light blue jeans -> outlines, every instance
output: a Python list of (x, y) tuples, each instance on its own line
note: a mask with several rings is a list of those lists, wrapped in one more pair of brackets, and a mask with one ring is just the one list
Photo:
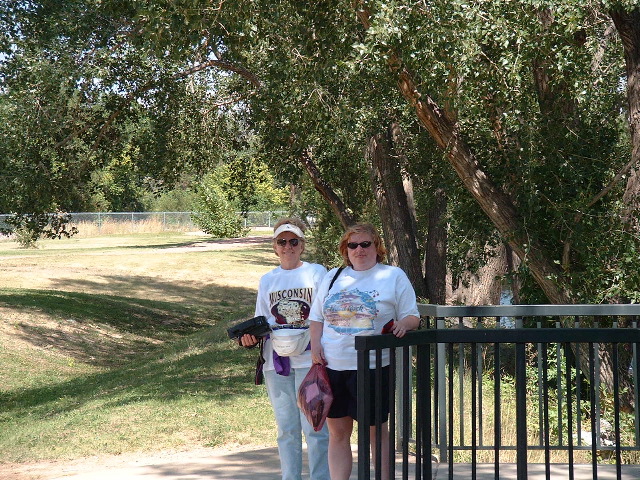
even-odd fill
[(267, 391), (274, 413), (278, 429), (277, 441), (282, 473), (282, 480), (302, 480), (302, 432), (304, 432), (307, 445), (310, 476), (310, 480), (330, 480), (327, 454), (329, 436), (326, 423), (319, 432), (315, 432), (313, 428), (297, 405), (297, 394), (299, 387), (310, 368), (291, 368), (290, 375), (286, 376), (279, 375), (273, 370), (265, 371), (264, 375)]

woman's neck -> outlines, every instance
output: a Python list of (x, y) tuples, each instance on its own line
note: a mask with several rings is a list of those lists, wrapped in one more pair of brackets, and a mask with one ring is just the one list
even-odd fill
[(297, 261), (286, 262), (282, 262), (280, 266), (284, 270), (292, 270), (302, 266), (303, 262), (300, 260), (295, 260)]

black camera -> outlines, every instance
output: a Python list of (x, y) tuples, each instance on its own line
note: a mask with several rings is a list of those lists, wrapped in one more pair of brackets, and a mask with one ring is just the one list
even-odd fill
[(230, 339), (236, 339), (241, 337), (247, 333), (256, 337), (260, 337), (268, 335), (271, 331), (269, 324), (265, 316), (258, 316), (239, 323), (227, 329), (228, 335)]

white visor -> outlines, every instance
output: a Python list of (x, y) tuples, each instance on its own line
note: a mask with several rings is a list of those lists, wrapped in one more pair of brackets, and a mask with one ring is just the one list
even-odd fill
[(284, 232), (291, 232), (301, 239), (305, 238), (303, 233), (301, 229), (294, 225), (293, 224), (285, 223), (278, 227), (275, 231), (273, 235), (273, 238), (277, 238), (278, 235)]

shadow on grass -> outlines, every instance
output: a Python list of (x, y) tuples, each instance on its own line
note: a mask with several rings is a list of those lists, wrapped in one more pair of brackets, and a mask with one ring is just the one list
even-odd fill
[[(145, 306), (157, 302), (151, 299), (161, 299), (158, 303), (173, 304), (175, 309), (183, 305), (188, 305), (190, 309), (200, 309), (206, 311), (219, 306), (225, 306), (238, 303), (255, 305), (255, 296), (257, 292), (257, 284), (244, 288), (186, 280), (176, 281), (155, 276), (139, 275), (95, 275), (90, 278), (78, 279), (52, 279), (51, 283), (54, 289), (62, 291), (89, 292), (93, 294), (106, 296), (114, 294), (123, 298), (136, 297), (140, 299), (149, 299)], [(145, 301), (131, 298), (130, 302)]]
[[(53, 385), (25, 389), (9, 392), (0, 392), (0, 403), (3, 407), (3, 415), (14, 418), (24, 416), (48, 417), (81, 408), (89, 402), (96, 404), (95, 408), (118, 407), (151, 399), (165, 402), (185, 397), (200, 396), (222, 401), (240, 394), (255, 394), (255, 388), (252, 383), (252, 370), (255, 354), (236, 347), (212, 328), (208, 331), (197, 334), (196, 347), (188, 341), (183, 341), (177, 346), (166, 347), (152, 355), (139, 356), (125, 366), (95, 374), (86, 375)], [(205, 341), (208, 336), (214, 339), (210, 342)]]
[[(205, 304), (200, 289), (183, 288), (185, 296), (191, 289), (190, 303), (163, 301), (111, 295), (80, 293), (73, 291), (47, 290), (0, 290), (0, 302), (17, 312), (26, 314), (14, 326), (18, 338), (24, 342), (38, 347), (53, 348), (65, 355), (98, 366), (117, 366), (138, 355), (155, 349), (160, 345), (217, 324), (223, 333), (230, 323), (249, 315), (253, 312), (255, 292), (249, 289), (233, 287), (217, 287), (214, 295), (211, 291)], [(30, 314), (45, 314), (49, 321), (30, 321)], [(246, 298), (246, 305), (238, 308), (238, 302)]]

